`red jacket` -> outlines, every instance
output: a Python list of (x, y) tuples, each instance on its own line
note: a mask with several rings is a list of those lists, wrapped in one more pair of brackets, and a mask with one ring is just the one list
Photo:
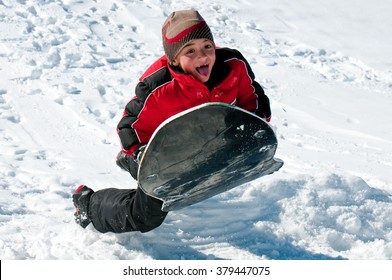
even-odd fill
[(268, 97), (264, 93), (263, 89), (254, 79), (254, 75), (248, 63), (238, 51), (226, 48), (218, 48), (216, 52), (216, 61), (209, 80), (205, 85), (192, 76), (185, 74), (178, 68), (169, 65), (165, 55), (159, 59), (147, 69), (140, 79), (135, 91), (136, 95), (126, 106), (123, 116), (118, 125), (117, 130), (121, 141), (123, 152), (132, 156), (136, 148), (142, 143), (147, 143), (155, 130), (164, 120), (178, 113), (201, 104), (209, 102), (222, 102), (238, 106), (269, 120), (271, 114)]

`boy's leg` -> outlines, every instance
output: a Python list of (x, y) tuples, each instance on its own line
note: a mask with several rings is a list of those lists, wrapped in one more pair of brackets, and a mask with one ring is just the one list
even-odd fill
[(88, 215), (95, 228), (101, 232), (113, 232), (117, 233), (135, 231), (147, 232), (161, 225), (168, 213), (161, 210), (162, 202), (152, 197), (145, 194), (140, 188), (128, 190), (110, 188), (108, 189), (104, 189), (93, 193), (90, 198), (88, 210)]

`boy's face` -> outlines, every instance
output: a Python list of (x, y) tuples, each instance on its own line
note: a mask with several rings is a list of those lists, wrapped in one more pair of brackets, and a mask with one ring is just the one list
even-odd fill
[(195, 39), (188, 42), (178, 54), (175, 59), (172, 63), (174, 66), (178, 66), (186, 73), (191, 75), (201, 82), (204, 83), (208, 81), (210, 77), (213, 66), (216, 60), (215, 51), (215, 47), (213, 43), (209, 40), (205, 39)]

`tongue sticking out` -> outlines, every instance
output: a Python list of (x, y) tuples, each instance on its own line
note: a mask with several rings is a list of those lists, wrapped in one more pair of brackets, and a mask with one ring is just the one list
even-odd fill
[(197, 68), (197, 70), (201, 75), (208, 76), (209, 72), (209, 69), (207, 65), (205, 66), (201, 66)]

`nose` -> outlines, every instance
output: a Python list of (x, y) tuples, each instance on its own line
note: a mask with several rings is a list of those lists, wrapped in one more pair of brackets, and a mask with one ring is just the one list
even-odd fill
[(207, 51), (204, 49), (200, 49), (197, 53), (197, 58), (199, 59), (203, 59), (207, 58)]

